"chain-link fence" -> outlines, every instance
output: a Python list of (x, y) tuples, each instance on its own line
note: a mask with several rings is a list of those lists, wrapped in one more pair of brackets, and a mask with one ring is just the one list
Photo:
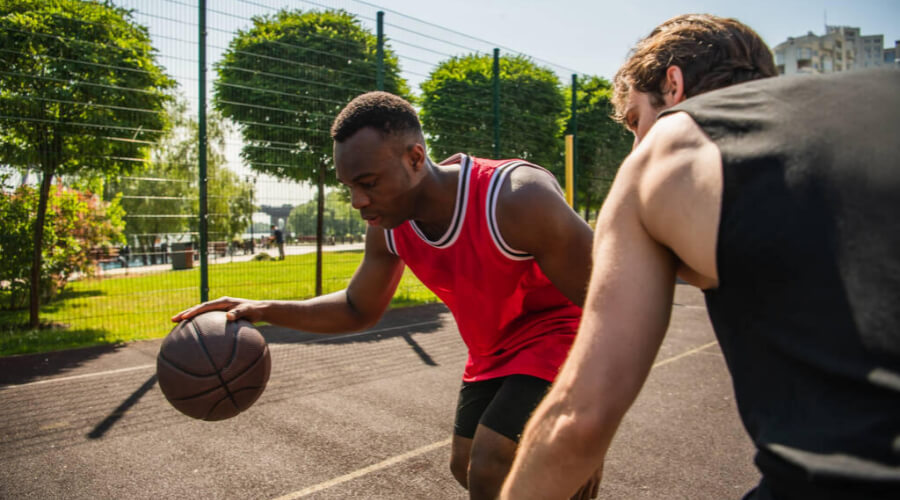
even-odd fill
[[(64, 269), (42, 271), (42, 282), (57, 280), (56, 288), (42, 285), (41, 321), (68, 325), (61, 335), (72, 339), (113, 341), (160, 336), (170, 329), (166, 317), (201, 300), (226, 295), (258, 299), (299, 299), (344, 288), (361, 259), (365, 227), (331, 169), (330, 123), (343, 106), (360, 93), (380, 88), (407, 97), (420, 111), (431, 156), (437, 161), (458, 151), (484, 157), (526, 158), (562, 175), (566, 132), (572, 132), (572, 114), (594, 113), (608, 120), (610, 110), (596, 104), (596, 96), (609, 90), (604, 80), (579, 74), (578, 81), (601, 83), (595, 90), (572, 93), (573, 71), (516, 53), (492, 43), (360, 1), (225, 0), (207, 3), (201, 0), (117, 0), (111, 5), (79, 0), (65, 0), (60, 8), (34, 8), (42, 2), (8, 1), (1, 26), (3, 66), (0, 70), (0, 125), (3, 138), (4, 218), (25, 204), (40, 213), (39, 199), (50, 199), (42, 244), (45, 262), (61, 255), (75, 263)], [(28, 322), (28, 273), (34, 240), (33, 221), (15, 226), (4, 219), (3, 260), (0, 321), (19, 326)], [(576, 158), (580, 193), (590, 202), (592, 179), (605, 179), (624, 154), (615, 137), (597, 146), (586, 136)], [(394, 303), (417, 303), (436, 299), (410, 274), (401, 281)], [(66, 219), (60, 206), (66, 195), (88, 207), (73, 211), (69, 227), (49, 227)], [(591, 154), (600, 148), (614, 157), (601, 166)]]

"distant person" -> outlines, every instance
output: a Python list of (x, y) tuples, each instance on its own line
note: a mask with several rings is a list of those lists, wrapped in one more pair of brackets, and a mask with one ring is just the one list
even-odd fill
[(123, 268), (129, 268), (130, 247), (126, 244), (121, 247), (117, 259), (120, 264)]
[(159, 249), (161, 261), (162, 264), (168, 264), (168, 254), (169, 250), (168, 237), (165, 237), (161, 243)]
[[(592, 273), (584, 317), (574, 346), (557, 381), (528, 424), (516, 462), (503, 489), (502, 499), (567, 499), (603, 462), (617, 427), (645, 381), (668, 326), (676, 276), (704, 290), (710, 318), (732, 377), (739, 414), (757, 449), (756, 462), (763, 478), (745, 499), (900, 499), (900, 140), (900, 70), (859, 71), (820, 76), (778, 77), (747, 83), (693, 97), (692, 82), (772, 71), (771, 60), (760, 66), (742, 55), (761, 42), (747, 43), (738, 35), (711, 39), (702, 34), (720, 22), (718, 18), (689, 16), (664, 23), (639, 45), (616, 79), (616, 89), (663, 94), (643, 101), (639, 122), (629, 124), (640, 143), (621, 167), (597, 222)], [(650, 75), (659, 75), (654, 86), (639, 86)]]
[[(332, 128), (336, 177), (349, 188), (351, 202), (368, 224), (363, 260), (345, 290), (304, 301), (253, 301), (226, 297), (188, 309), (172, 318), (175, 322), (212, 309), (227, 309), (230, 315), (312, 332), (339, 333), (365, 329), (375, 324), (389, 305), (406, 265), (450, 308), (469, 351), (459, 397), (451, 449), (451, 472), (473, 499), (494, 499), (511, 464), (524, 423), (553, 380), (573, 340), (581, 314), (590, 263), (591, 229), (566, 203), (555, 177), (543, 168), (521, 160), (487, 160), (459, 154), (437, 165), (427, 155), (423, 131), (413, 106), (401, 98), (381, 91), (359, 95), (340, 112)], [(585, 479), (584, 494), (595, 494), (595, 482)]]
[(272, 233), (272, 240), (277, 246), (279, 254), (279, 260), (285, 260), (284, 241), (284, 236), (282, 230), (273, 224), (271, 227)]

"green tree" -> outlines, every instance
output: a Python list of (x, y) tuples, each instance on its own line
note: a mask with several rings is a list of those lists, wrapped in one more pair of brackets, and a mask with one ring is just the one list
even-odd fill
[[(60, 183), (50, 191), (47, 212), (50, 216), (45, 218), (43, 232), (44, 236), (40, 274), (38, 282), (41, 301), (48, 301), (64, 288), (69, 279), (76, 274), (93, 274), (95, 264), (89, 257), (91, 249), (123, 242), (124, 214), (117, 198), (108, 203), (89, 192), (65, 187)], [(0, 220), (3, 220), (4, 228), (0, 235), (0, 293), (5, 297), (4, 306), (13, 309), (24, 308), (28, 301), (32, 280), (30, 270), (33, 241), (30, 237), (34, 227), (39, 196), (37, 190), (28, 185), (22, 185), (14, 190), (0, 192)]]
[[(436, 158), (443, 158), (460, 151), (487, 158), (493, 157), (494, 120), (493, 113), (493, 57), (489, 55), (468, 55), (449, 59), (441, 63), (422, 84), (421, 115), (423, 126), (429, 138), (429, 147)], [(522, 158), (556, 171), (562, 168), (562, 147), (559, 138), (565, 103), (558, 78), (551, 70), (539, 66), (524, 56), (501, 56), (500, 61), (499, 99), (500, 103), (500, 156), (506, 158)]]
[(52, 182), (56, 175), (94, 170), (107, 173), (126, 172), (139, 163), (132, 160), (145, 157), (148, 146), (167, 126), (163, 105), (169, 99), (165, 92), (175, 84), (157, 63), (147, 30), (134, 22), (129, 11), (107, 3), (79, 0), (4, 0), (0, 5), (0, 48), (3, 64), (0, 80), (0, 162), (19, 168), (38, 171), (42, 176), (33, 234), (30, 306), (30, 325), (36, 327), (39, 323), (39, 286), (46, 211)]
[[(333, 119), (344, 105), (357, 95), (375, 89), (377, 66), (376, 59), (377, 41), (375, 36), (363, 28), (355, 16), (343, 11), (315, 11), (283, 10), (271, 15), (252, 17), (252, 28), (238, 31), (221, 60), (214, 65), (219, 77), (214, 84), (214, 108), (237, 123), (243, 138), (242, 159), (254, 170), (285, 179), (315, 183), (318, 191), (316, 292), (321, 293), (321, 244), (324, 204), (324, 186), (337, 183), (332, 173), (326, 173), (332, 163), (332, 142), (329, 131)], [(409, 88), (399, 75), (399, 63), (391, 50), (384, 49), (385, 91), (406, 96)]]
[[(594, 76), (579, 79), (577, 86), (577, 152), (576, 195), (578, 208), (583, 209), (584, 219), (589, 220), (592, 209), (601, 205), (621, 163), (631, 150), (633, 137), (624, 127), (613, 119), (613, 107), (611, 101), (611, 84), (606, 79)], [(567, 95), (566, 131), (571, 130), (571, 87)]]
[[(364, 235), (366, 230), (366, 225), (359, 215), (357, 210), (353, 209), (342, 190), (332, 190), (326, 194), (326, 206), (323, 218), (324, 223), (323, 232), (324, 236), (337, 238), (356, 237)], [(301, 236), (314, 235), (316, 230), (316, 202), (312, 201), (297, 206), (292, 209), (286, 224), (293, 234)]]
[[(138, 252), (146, 256), (151, 252), (156, 241), (169, 235), (195, 230), (196, 216), (199, 212), (198, 183), (199, 148), (198, 143), (198, 123), (187, 111), (187, 104), (182, 98), (167, 107), (173, 127), (152, 146), (150, 159), (137, 177), (113, 179), (109, 191), (123, 194), (122, 204), (127, 213), (127, 235), (138, 242)], [(207, 115), (207, 128), (208, 228), (211, 240), (231, 240), (249, 226), (252, 214), (255, 209), (253, 185), (227, 168), (224, 151), (228, 125), (218, 113), (212, 112)]]

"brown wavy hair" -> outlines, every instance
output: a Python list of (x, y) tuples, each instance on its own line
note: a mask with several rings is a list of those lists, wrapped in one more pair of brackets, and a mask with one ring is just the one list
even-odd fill
[(709, 91), (739, 83), (777, 75), (777, 71), (771, 50), (756, 32), (737, 20), (705, 14), (688, 14), (675, 17), (659, 25), (630, 51), (628, 59), (614, 77), (614, 91), (612, 100), (615, 110), (614, 118), (623, 122), (628, 93), (632, 90), (648, 93), (652, 104), (657, 107), (663, 104), (662, 89), (668, 67), (677, 66), (682, 70), (685, 97), (692, 97)]

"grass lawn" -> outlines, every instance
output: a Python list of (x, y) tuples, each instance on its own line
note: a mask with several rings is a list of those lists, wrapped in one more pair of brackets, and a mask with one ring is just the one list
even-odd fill
[[(100, 344), (112, 344), (165, 336), (173, 326), (169, 319), (174, 314), (200, 301), (200, 269), (195, 269), (82, 280), (70, 283), (59, 298), (41, 307), (40, 316), (42, 323), (62, 324), (66, 326), (33, 330), (21, 328), (28, 321), (28, 310), (0, 311), (0, 356), (51, 351)], [(224, 263), (209, 266), (210, 300), (224, 295), (252, 299), (300, 299), (315, 296), (315, 254), (289, 256), (283, 261), (259, 261)], [(345, 288), (362, 257), (362, 251), (323, 253), (323, 292), (328, 293)], [(407, 268), (394, 297), (391, 307), (401, 307), (437, 301), (436, 297), (415, 278)]]

